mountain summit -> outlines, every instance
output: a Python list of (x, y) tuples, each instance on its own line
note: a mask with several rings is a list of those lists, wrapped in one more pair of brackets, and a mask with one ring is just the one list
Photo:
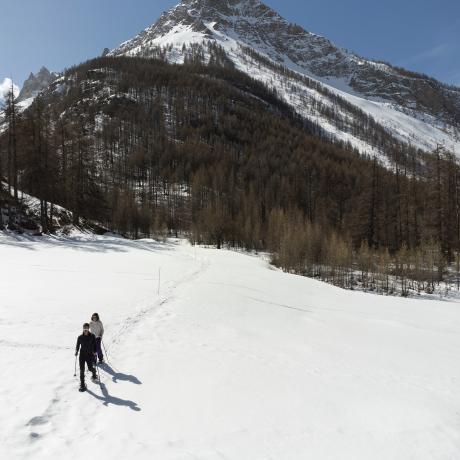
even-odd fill
[[(281, 17), (277, 12), (258, 0), (183, 0), (180, 4), (161, 15), (157, 22), (111, 52), (113, 56), (161, 57), (171, 62), (182, 63), (192, 54), (209, 60), (209, 45), (219, 45), (236, 67), (274, 89), (302, 116), (320, 124), (332, 138), (349, 143), (360, 151), (371, 154), (382, 153), (355, 134), (350, 122), (354, 109), (364, 112), (396, 139), (428, 152), (441, 144), (460, 155), (460, 88), (449, 86), (428, 77), (383, 63), (362, 58), (334, 44), (326, 38), (307, 31)], [(315, 108), (317, 103), (337, 108), (342, 119), (340, 123), (325, 116)]]
[(51, 72), (44, 66), (35, 74), (30, 72), (29, 78), (25, 81), (16, 101), (21, 102), (25, 102), (26, 100), (35, 98), (42, 90), (46, 88), (57, 78), (57, 73)]

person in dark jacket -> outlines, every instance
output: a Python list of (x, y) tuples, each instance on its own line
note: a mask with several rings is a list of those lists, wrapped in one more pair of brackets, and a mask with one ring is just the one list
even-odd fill
[(83, 332), (77, 339), (75, 355), (76, 357), (80, 351), (79, 359), (80, 371), (80, 391), (86, 391), (85, 378), (85, 363), (87, 364), (88, 368), (92, 373), (92, 377), (95, 381), (97, 378), (96, 371), (93, 365), (94, 360), (95, 362), (96, 348), (96, 340), (95, 335), (90, 332), (89, 324), (85, 323), (83, 326)]

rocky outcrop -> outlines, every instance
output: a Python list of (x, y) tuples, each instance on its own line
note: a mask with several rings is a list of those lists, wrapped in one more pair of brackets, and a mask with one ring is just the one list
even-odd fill
[(179, 5), (162, 14), (157, 22), (145, 30), (132, 40), (124, 43), (110, 54), (115, 55), (128, 55), (149, 56), (149, 48), (157, 45), (161, 38), (181, 28), (202, 35), (204, 40), (216, 40), (219, 44), (226, 36), (254, 49), (273, 60), (333, 86), (338, 79), (342, 90), (347, 87), (350, 93), (359, 95), (369, 99), (393, 103), (409, 111), (416, 111), (433, 116), (453, 126), (460, 127), (460, 88), (452, 87), (441, 83), (432, 78), (386, 64), (365, 59), (337, 46), (325, 38), (309, 32), (297, 25), (290, 23), (273, 10), (258, 0), (183, 0)]
[(35, 74), (31, 73), (28, 78), (25, 82), (18, 96), (17, 101), (22, 102), (28, 99), (36, 97), (39, 93), (50, 85), (58, 76), (58, 74), (49, 71), (46, 67), (42, 67), (39, 72)]

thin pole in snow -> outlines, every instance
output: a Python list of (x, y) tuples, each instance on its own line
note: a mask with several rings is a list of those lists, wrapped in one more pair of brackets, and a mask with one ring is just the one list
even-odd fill
[(160, 291), (161, 275), (161, 266), (158, 270), (158, 287), (157, 292), (158, 296), (160, 295)]

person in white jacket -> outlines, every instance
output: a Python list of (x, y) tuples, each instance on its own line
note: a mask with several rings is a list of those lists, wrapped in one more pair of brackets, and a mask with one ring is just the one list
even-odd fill
[(98, 313), (94, 313), (91, 318), (89, 325), (91, 333), (95, 335), (96, 339), (96, 344), (97, 356), (99, 360), (99, 363), (103, 363), (104, 359), (101, 347), (101, 343), (104, 332), (104, 328), (102, 323), (99, 317)]

